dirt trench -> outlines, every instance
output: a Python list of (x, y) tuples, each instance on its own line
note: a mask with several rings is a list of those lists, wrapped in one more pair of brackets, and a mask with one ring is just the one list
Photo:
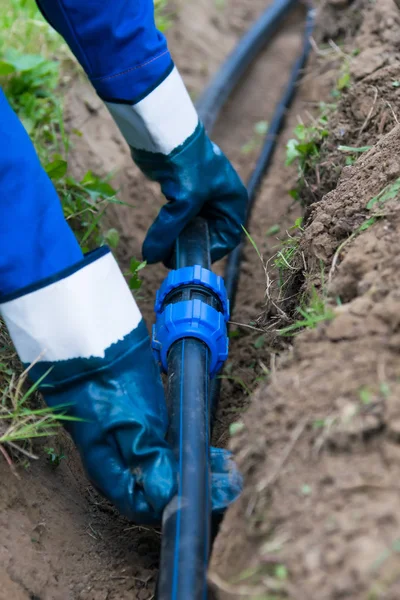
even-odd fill
[[(19, 473), (20, 479), (11, 474), (7, 465), (0, 461), (0, 476), (8, 484), (0, 487), (0, 600), (149, 600), (153, 598), (159, 557), (160, 537), (159, 531), (133, 525), (121, 517), (93, 491), (82, 472), (76, 451), (65, 435), (52, 444), (62, 448), (66, 457), (57, 469), (52, 469), (44, 457)], [(83, 77), (65, 81), (65, 104), (68, 128), (82, 131), (82, 136), (75, 139), (69, 162), (74, 175), (78, 176), (90, 169), (99, 174), (115, 171), (114, 185), (120, 189), (120, 198), (134, 207), (121, 206), (108, 212), (109, 223), (123, 232), (117, 254), (123, 269), (133, 256), (139, 257), (144, 235), (162, 203), (157, 186), (146, 181), (134, 166), (124, 143), (103, 106)], [(249, 72), (224, 112), (214, 135), (246, 180), (257, 158), (258, 142), (253, 129), (256, 123), (270, 119), (275, 104), (285, 84), (290, 67), (300, 47), (304, 12), (299, 7), (285, 23), (280, 33)], [(176, 5), (174, 25), (168, 33), (169, 43), (175, 60), (194, 98), (198, 95), (241, 34), (265, 7), (265, 0), (253, 0), (252, 4), (239, 0), (229, 0), (224, 9), (212, 0), (190, 0)], [(300, 213), (287, 192), (295, 183), (295, 171), (283, 171), (285, 143), (307, 102), (319, 100), (319, 84), (310, 76), (308, 87), (300, 95), (278, 149), (268, 184), (263, 184), (251, 227), (253, 238), (265, 256), (272, 255), (279, 240), (265, 237), (265, 233), (272, 225), (279, 224), (282, 234)], [(236, 420), (249, 401), (244, 389), (252, 390), (263, 371), (256, 342), (260, 333), (238, 327), (227, 368), (215, 433), (215, 444), (226, 444), (229, 423)], [(247, 248), (234, 320), (245, 324), (254, 319), (262, 309), (264, 300), (264, 273), (255, 251)], [(152, 323), (155, 292), (166, 273), (163, 267), (155, 266), (144, 269), (139, 301), (148, 325)]]
[[(330, 133), (321, 150), (320, 179), (309, 173), (318, 201), (310, 206), (298, 250), (304, 283), (300, 293), (315, 287), (326, 297), (327, 319), (317, 327), (303, 331), (295, 339), (292, 347), (280, 358), (268, 382), (257, 389), (247, 413), (242, 417), (243, 427), (231, 441), (245, 479), (245, 492), (226, 516), (214, 550), (210, 579), (219, 591), (220, 600), (237, 598), (311, 600), (397, 600), (400, 596), (400, 485), (400, 318), (399, 241), (400, 225), (399, 190), (400, 174), (400, 96), (398, 91), (400, 36), (400, 12), (392, 0), (322, 3), (316, 38), (320, 45), (312, 68), (332, 69), (336, 81), (346, 60), (350, 78), (326, 126)], [(337, 144), (371, 147), (354, 155), (346, 166)], [(342, 46), (323, 46), (333, 31), (342, 36)], [(332, 25), (331, 16), (337, 11), (336, 26)]]

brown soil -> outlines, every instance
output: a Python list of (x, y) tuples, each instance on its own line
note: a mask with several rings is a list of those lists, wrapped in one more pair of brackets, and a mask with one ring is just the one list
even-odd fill
[[(400, 14), (393, 6), (393, 2), (379, 2), (377, 6), (367, 0), (356, 0), (345, 10), (338, 10), (333, 2), (327, 0), (319, 14), (316, 37), (320, 54), (317, 59), (318, 69), (324, 73), (331, 86), (347, 72), (351, 82), (356, 83), (344, 89), (339, 100), (334, 104), (329, 127), (329, 135), (324, 141), (321, 147), (321, 156), (314, 172), (307, 173), (307, 185), (302, 194), (302, 204), (307, 205), (319, 200), (337, 184), (341, 171), (350, 155), (338, 150), (339, 146), (361, 147), (375, 144), (396, 125), (400, 107), (400, 88), (396, 86), (400, 75), (399, 49), (400, 45)], [(333, 39), (340, 43), (340, 48), (336, 45), (327, 46), (326, 41)], [(330, 102), (335, 103), (335, 98), (331, 98)]]
[[(398, 10), (391, 0), (374, 3), (364, 2), (356, 35), (348, 49), (362, 49), (352, 64), (353, 85), (344, 95), (328, 127), (342, 125), (346, 132), (345, 143), (374, 146), (353, 165), (342, 169), (336, 188), (310, 209), (308, 223), (299, 245), (307, 284), (318, 282), (326, 291), (334, 318), (299, 334), (272, 373), (270, 381), (255, 392), (250, 409), (242, 419), (244, 425), (231, 442), (245, 478), (245, 493), (228, 512), (215, 546), (210, 578), (222, 598), (321, 600), (397, 600), (400, 596), (399, 537), (400, 412), (399, 397), (400, 305), (398, 257), (400, 226), (399, 195), (368, 210), (367, 203), (400, 177), (400, 126), (396, 124), (399, 96), (393, 81), (397, 81), (396, 61)], [(320, 22), (328, 21), (334, 2), (322, 6)], [(377, 222), (359, 229), (374, 214)], [(321, 268), (325, 274), (321, 285)]]
[[(63, 600), (120, 600), (131, 598), (146, 600), (153, 598), (159, 550), (159, 535), (157, 531), (136, 527), (116, 515), (114, 510), (93, 492), (81, 471), (76, 451), (63, 435), (55, 444), (63, 446), (67, 459), (54, 471), (43, 457), (26, 471), (20, 468), (20, 479), (15, 478), (5, 463), (0, 460), (0, 475), (7, 484), (0, 490), (0, 565), (0, 599)], [(118, 258), (123, 269), (133, 256), (139, 257), (143, 238), (162, 202), (157, 186), (144, 180), (132, 163), (125, 145), (105, 109), (83, 78), (78, 77), (69, 83), (66, 104), (69, 129), (79, 129), (83, 135), (76, 139), (70, 158), (72, 172), (77, 177), (90, 169), (100, 174), (116, 171), (114, 182), (120, 190), (120, 198), (134, 207), (116, 207), (108, 213), (109, 222), (122, 232)], [(287, 22), (279, 35), (251, 69), (224, 113), (214, 135), (244, 177), (248, 177), (257, 155), (257, 149), (246, 154), (240, 148), (254, 137), (253, 127), (256, 122), (269, 119), (301, 42), (303, 13), (300, 9)], [(193, 0), (178, 4), (176, 23), (168, 34), (173, 55), (194, 97), (199, 93), (233, 45), (238, 37), (265, 7), (265, 0), (255, 0), (248, 6), (241, 0), (230, 0), (224, 10), (218, 9), (214, 0)], [(264, 237), (267, 229), (278, 222), (283, 234), (298, 215), (287, 192), (296, 183), (294, 170), (281, 171), (285, 152), (284, 146), (296, 121), (296, 115), (303, 112), (305, 101), (319, 100), (318, 88), (311, 77), (310, 84), (298, 100), (278, 149), (270, 179), (262, 186), (258, 205), (251, 224), (252, 234), (259, 248), (267, 257), (274, 253), (277, 240)], [(226, 375), (236, 380), (225, 379), (215, 436), (220, 445), (225, 442), (227, 427), (248, 402), (243, 392), (243, 384), (253, 389), (258, 374), (263, 372), (259, 351), (253, 346), (260, 333), (240, 328), (240, 337), (234, 338)], [(235, 319), (246, 324), (261, 311), (264, 300), (264, 272), (255, 252), (247, 248), (238, 298)], [(144, 315), (151, 324), (155, 292), (166, 272), (162, 266), (147, 267), (143, 273), (144, 281), (139, 300)], [(263, 360), (268, 366), (269, 358), (263, 356)]]

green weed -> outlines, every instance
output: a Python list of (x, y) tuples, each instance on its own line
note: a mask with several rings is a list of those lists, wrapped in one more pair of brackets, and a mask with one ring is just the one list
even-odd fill
[[(343, 60), (338, 78), (337, 77), (336, 83), (334, 88), (331, 92), (332, 98), (338, 99), (342, 96), (343, 92), (348, 89), (351, 85), (351, 81), (350, 66), (351, 57), (343, 55)], [(358, 55), (353, 52), (353, 56)]]
[(229, 433), (231, 437), (235, 435), (244, 429), (244, 427), (245, 427), (243, 422), (238, 421), (238, 422), (231, 423), (229, 427)]
[(267, 236), (273, 236), (279, 234), (280, 230), (280, 225), (278, 224), (274, 224), (267, 230), (266, 235)]
[(371, 404), (373, 398), (373, 394), (369, 388), (364, 386), (359, 391), (359, 397), (362, 404), (367, 405)]
[(308, 126), (302, 123), (298, 125), (294, 130), (295, 137), (289, 140), (286, 147), (286, 167), (297, 161), (299, 170), (299, 174), (303, 175), (306, 169), (315, 164), (319, 156), (319, 146), (323, 139), (329, 135), (329, 132), (326, 128), (326, 118), (321, 116), (319, 120)]
[(268, 131), (268, 126), (269, 126), (267, 121), (260, 121), (255, 124), (253, 130), (253, 135), (251, 139), (245, 144), (241, 148), (241, 154), (249, 154), (260, 147)]
[(307, 496), (311, 495), (312, 491), (312, 489), (310, 485), (308, 484), (303, 484), (300, 489), (300, 491), (303, 496)]
[(302, 190), (305, 185), (305, 176), (308, 171), (314, 169), (320, 158), (320, 148), (323, 141), (329, 134), (327, 127), (329, 115), (335, 105), (321, 103), (319, 107), (319, 115), (309, 126), (302, 123), (298, 124), (294, 131), (294, 137), (289, 140), (286, 147), (286, 158), (285, 165), (289, 166), (293, 164), (297, 164), (297, 187), (289, 191), (294, 200), (299, 200)]
[[(273, 263), (278, 272), (279, 278), (278, 283), (279, 287), (283, 287), (287, 279), (288, 272), (297, 272), (297, 266), (296, 266), (299, 247), (299, 236), (297, 235), (303, 231), (302, 224), (302, 217), (299, 217), (294, 224), (289, 230), (288, 234), (288, 238), (282, 241), (280, 250), (277, 253), (274, 259)], [(289, 232), (294, 232), (292, 236)]]
[(60, 451), (56, 451), (53, 447), (45, 447), (44, 450), (48, 457), (48, 461), (52, 467), (52, 468), (56, 468), (60, 465), (62, 460), (66, 458), (61, 448)]
[(367, 209), (370, 210), (375, 206), (379, 207), (389, 200), (394, 199), (399, 195), (400, 191), (400, 177), (393, 182), (394, 183), (389, 184), (378, 194), (369, 201), (366, 206)]
[(335, 315), (332, 309), (326, 306), (326, 298), (322, 295), (313, 287), (312, 290), (311, 295), (306, 306), (297, 308), (297, 311), (302, 318), (299, 319), (292, 324), (279, 330), (279, 334), (283, 336), (289, 336), (305, 328), (315, 328), (320, 323), (334, 319)]
[(157, 26), (160, 31), (164, 32), (170, 28), (173, 22), (173, 18), (174, 16), (168, 8), (168, 0), (154, 0), (155, 19)]
[(139, 261), (134, 258), (132, 258), (130, 265), (130, 270), (126, 274), (129, 278), (128, 283), (131, 290), (136, 291), (140, 289), (142, 284), (140, 277), (140, 271), (147, 265), (146, 261)]
[(373, 147), (372, 146), (352, 147), (351, 146), (339, 145), (338, 150), (344, 153), (355, 153), (353, 154), (363, 153), (371, 149)]
[[(18, 377), (14, 368), (3, 369), (1, 374), (2, 380), (2, 387), (0, 409), (0, 449), (4, 450), (4, 446), (8, 446), (14, 451), (32, 458), (38, 458), (30, 451), (29, 442), (35, 439), (51, 436), (57, 433), (61, 422), (75, 419), (65, 414), (67, 406), (61, 406), (56, 411), (47, 407), (42, 407), (36, 390), (45, 379), (49, 372), (45, 373), (38, 381), (26, 389), (27, 370)], [(4, 336), (5, 333), (1, 325), (0, 333)], [(8, 347), (8, 340), (4, 338)]]

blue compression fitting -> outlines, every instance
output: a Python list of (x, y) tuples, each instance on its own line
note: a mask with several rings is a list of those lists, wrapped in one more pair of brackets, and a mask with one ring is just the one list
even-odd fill
[[(152, 346), (157, 361), (161, 363), (163, 369), (167, 372), (167, 359), (169, 350), (176, 341), (184, 338), (193, 337), (201, 340), (207, 345), (210, 351), (210, 365), (209, 370), (212, 377), (217, 373), (227, 358), (229, 346), (226, 323), (229, 319), (229, 306), (224, 283), (222, 278), (211, 271), (199, 265), (184, 267), (170, 272), (157, 293), (155, 305), (156, 322), (153, 328)], [(174, 303), (167, 303), (164, 307), (164, 302), (170, 292), (182, 286), (186, 286), (190, 284), (203, 287), (211, 291), (220, 300), (223, 312), (220, 312), (200, 299), (184, 300)]]

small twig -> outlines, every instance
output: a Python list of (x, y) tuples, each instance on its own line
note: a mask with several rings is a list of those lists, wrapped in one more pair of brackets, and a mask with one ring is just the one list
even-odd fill
[(5, 449), (3, 445), (0, 445), (0, 451), (4, 457), (13, 474), (18, 478), (16, 479), (20, 479), (20, 477), (16, 471), (16, 470), (11, 458)]
[(253, 330), (262, 333), (264, 330), (260, 328), (252, 326), (247, 324), (231, 321), (229, 321), (229, 324), (232, 325), (236, 326)]
[(46, 353), (48, 349), (44, 349), (30, 365), (24, 370), (20, 376), (20, 379), (25, 379), (29, 372), (41, 359)]
[(265, 592), (264, 586), (246, 586), (242, 585), (232, 584), (226, 581), (215, 572), (211, 572), (208, 576), (209, 582), (213, 584), (216, 588), (234, 596), (249, 598), (256, 596)]
[(292, 434), (291, 439), (278, 463), (276, 467), (269, 477), (265, 480), (259, 483), (256, 487), (258, 494), (271, 486), (275, 483), (279, 476), (283, 467), (287, 461), (301, 436), (304, 431), (307, 424), (309, 420), (308, 416), (300, 422), (295, 429)]
[(387, 105), (390, 109), (392, 113), (394, 119), (397, 125), (398, 123), (399, 125), (399, 121), (393, 108), (390, 102), (387, 101), (386, 103)]
[(5, 442), (11, 447), (22, 454), (33, 460), (37, 460), (40, 458), (39, 457), (25, 449), (21, 447), (13, 442), (9, 441)]
[(331, 38), (328, 42), (332, 49), (338, 54), (344, 57), (349, 60), (351, 60), (351, 56), (350, 55), (345, 53)]
[(340, 244), (335, 253), (332, 262), (330, 270), (328, 276), (328, 285), (330, 284), (338, 262), (340, 254), (345, 246), (356, 237), (356, 233), (352, 233), (342, 244)]
[(362, 126), (359, 131), (358, 140), (360, 140), (361, 135), (367, 126), (372, 116), (378, 97), (378, 89), (374, 86), (372, 86), (375, 91), (374, 94), (374, 99), (368, 114)]
[(323, 50), (319, 48), (313, 36), (312, 36), (309, 38), (310, 44), (316, 54), (320, 56), (327, 56), (333, 52), (329, 49), (325, 49)]
[(361, 483), (356, 485), (348, 486), (341, 486), (338, 488), (341, 492), (348, 493), (356, 493), (360, 492), (364, 493), (370, 490), (381, 491), (390, 491), (399, 492), (400, 490), (399, 486), (388, 486), (370, 483)]

